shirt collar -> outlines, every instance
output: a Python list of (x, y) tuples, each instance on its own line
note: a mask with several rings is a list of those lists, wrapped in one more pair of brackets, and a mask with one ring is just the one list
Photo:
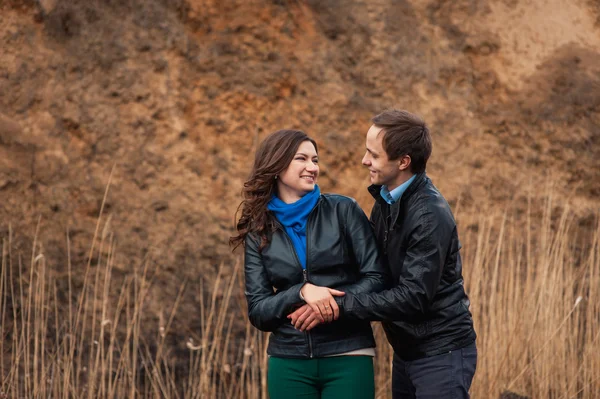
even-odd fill
[(413, 175), (412, 177), (402, 184), (394, 189), (390, 192), (386, 186), (381, 186), (380, 193), (382, 197), (387, 203), (391, 205), (399, 201), (403, 194), (413, 181), (417, 175)]

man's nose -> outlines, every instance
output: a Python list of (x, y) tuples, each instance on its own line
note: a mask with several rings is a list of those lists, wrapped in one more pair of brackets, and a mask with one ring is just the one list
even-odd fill
[(363, 156), (362, 163), (365, 166), (370, 166), (370, 160), (368, 158), (368, 154), (366, 154)]

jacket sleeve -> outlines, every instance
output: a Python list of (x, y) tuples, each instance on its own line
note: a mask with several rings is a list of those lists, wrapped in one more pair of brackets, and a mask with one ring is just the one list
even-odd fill
[(352, 250), (357, 263), (359, 267), (359, 280), (355, 283), (345, 286), (335, 287), (339, 290), (349, 294), (354, 294), (374, 292), (378, 292), (386, 288), (386, 283), (388, 283), (390, 278), (387, 268), (382, 264), (377, 247), (375, 237), (369, 220), (363, 211), (354, 200), (348, 208), (345, 218), (346, 223), (345, 234), (348, 246)]
[(257, 240), (247, 235), (245, 243), (245, 259), (244, 263), (245, 277), (245, 294), (248, 306), (248, 314), (251, 324), (260, 330), (269, 332), (274, 330), (284, 323), (289, 322), (286, 317), (290, 312), (294, 305), (302, 303), (299, 295), (302, 284), (297, 284), (285, 290), (275, 292), (263, 263)]
[(423, 209), (418, 216), (409, 235), (407, 250), (403, 265), (396, 265), (390, 264), (390, 267), (401, 267), (402, 271), (398, 280), (393, 288), (378, 293), (370, 294), (347, 295), (339, 299), (344, 317), (354, 318), (373, 321), (388, 321), (401, 320), (421, 315), (427, 311), (436, 293), (441, 277), (452, 235), (455, 228), (454, 223), (450, 223), (441, 215), (437, 215), (429, 209)]

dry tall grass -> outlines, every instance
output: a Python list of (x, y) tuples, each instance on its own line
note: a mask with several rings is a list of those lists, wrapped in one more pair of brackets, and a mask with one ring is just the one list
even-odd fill
[[(199, 312), (202, 322), (201, 340), (188, 340), (189, 374), (183, 377), (173, 371), (174, 356), (166, 343), (182, 295), (174, 300), (171, 316), (157, 336), (143, 336), (140, 325), (151, 281), (149, 267), (142, 267), (125, 280), (117, 298), (110, 296), (114, 243), (108, 220), (100, 217), (85, 274), (83, 288), (73, 289), (71, 263), (67, 265), (67, 298), (79, 298), (75, 301), (59, 301), (58, 278), (52, 273), (40, 245), (36, 241), (28, 263), (12, 251), (12, 233), (3, 238), (2, 265), (0, 277), (1, 398), (134, 398), (138, 397), (197, 398), (266, 398), (266, 335), (258, 332), (247, 323), (244, 340), (235, 341), (232, 330), (243, 296), (241, 289), (241, 268), (237, 264), (232, 275), (225, 275), (223, 268), (214, 282), (211, 299), (202, 303)], [(533, 212), (461, 213), (457, 215), (463, 240), (464, 273), (478, 335), (479, 363), (472, 391), (473, 398), (498, 398), (501, 392), (508, 390), (534, 398), (595, 398), (600, 391), (600, 359), (598, 355), (600, 328), (600, 228), (591, 234), (576, 225), (568, 208), (559, 215), (552, 215), (552, 197), (548, 194), (543, 215), (535, 217)], [(378, 345), (376, 361), (377, 398), (389, 398), (391, 352), (379, 325), (374, 324)]]

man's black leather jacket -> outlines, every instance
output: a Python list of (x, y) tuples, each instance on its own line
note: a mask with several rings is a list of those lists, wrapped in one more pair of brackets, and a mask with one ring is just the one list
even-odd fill
[(322, 357), (376, 346), (369, 321), (338, 320), (328, 324), (320, 324), (309, 332), (302, 332), (295, 329), (287, 318), (288, 314), (303, 303), (299, 295), (301, 287), (307, 281), (315, 285), (338, 289), (348, 293), (377, 292), (386, 287), (387, 271), (380, 261), (374, 236), (368, 218), (353, 199), (344, 196), (327, 194), (321, 196), (317, 204), (308, 217), (307, 226), (307, 268), (304, 274), (291, 240), (282, 227), (273, 233), (270, 242), (263, 250), (259, 252), (259, 238), (254, 235), (248, 235), (245, 244), (245, 291), (250, 322), (258, 329), (271, 332), (267, 353), (272, 356), (298, 358)]
[(336, 299), (343, 310), (341, 318), (377, 321), (382, 321), (388, 339), (397, 354), (406, 361), (442, 353), (461, 348), (473, 342), (476, 338), (468, 298), (463, 287), (462, 264), (459, 252), (461, 247), (454, 218), (448, 204), (427, 176), (423, 173), (416, 176), (399, 201), (389, 206), (380, 195), (380, 186), (370, 186), (369, 190), (376, 200), (371, 215), (371, 220), (383, 260), (388, 264), (394, 282), (391, 289), (374, 294), (349, 295)]

